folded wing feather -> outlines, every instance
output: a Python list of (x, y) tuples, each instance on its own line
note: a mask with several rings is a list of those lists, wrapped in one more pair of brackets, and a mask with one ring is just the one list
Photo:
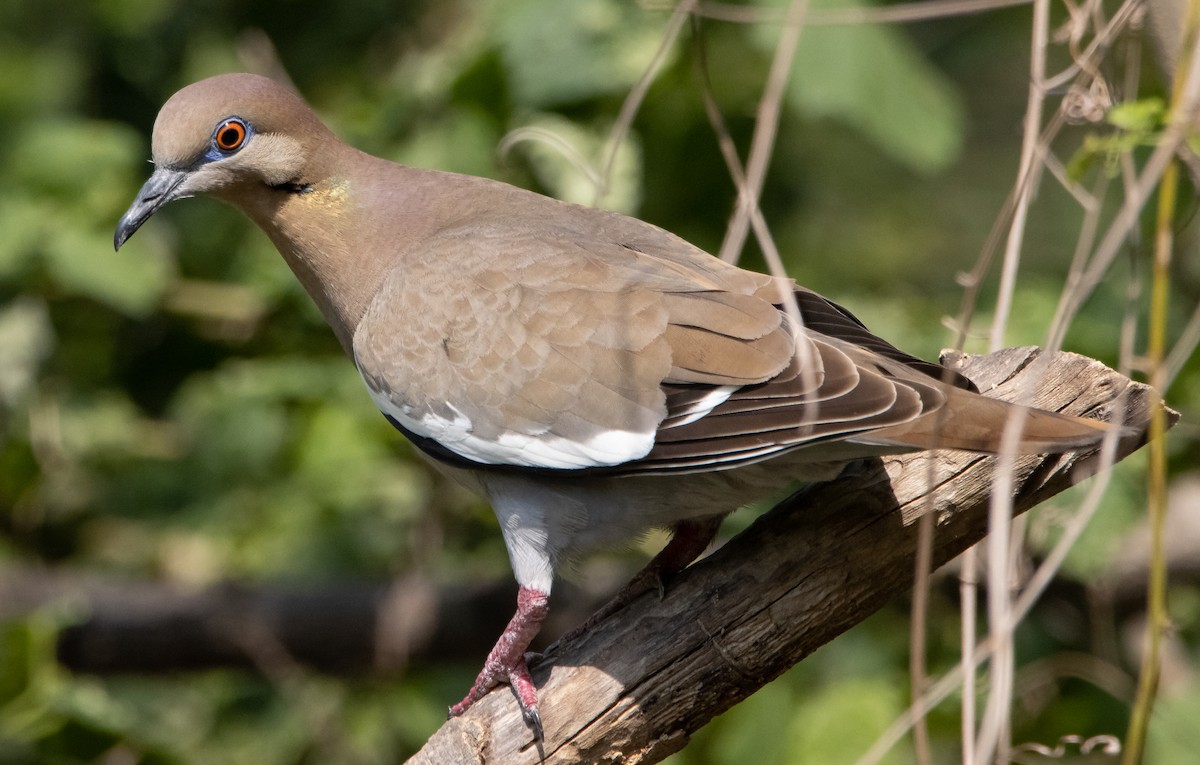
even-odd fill
[[(631, 473), (713, 469), (764, 459), (785, 451), (838, 439), (864, 455), (941, 445), (994, 452), (1009, 406), (969, 392), (970, 383), (952, 371), (906, 354), (871, 333), (850, 313), (805, 288), (727, 265), (675, 239), (634, 244), (540, 236), (495, 238), (496, 249), (480, 246), (488, 237), (450, 233), (429, 243), (421, 257), (399, 263), (356, 328), (354, 357), (373, 397), (385, 413), (405, 429), (469, 461), (489, 465)], [(1034, 412), (1028, 428), (1047, 432), (1027, 442), (1030, 450), (1097, 436), (1072, 418)], [(794, 294), (803, 326), (796, 326), (781, 305), (781, 283)]]

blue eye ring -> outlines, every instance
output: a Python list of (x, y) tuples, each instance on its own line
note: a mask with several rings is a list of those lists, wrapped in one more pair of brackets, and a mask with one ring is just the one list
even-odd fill
[(250, 126), (241, 117), (231, 116), (220, 121), (215, 127), (211, 137), (211, 147), (213, 152), (220, 156), (228, 156), (241, 149), (252, 134)]

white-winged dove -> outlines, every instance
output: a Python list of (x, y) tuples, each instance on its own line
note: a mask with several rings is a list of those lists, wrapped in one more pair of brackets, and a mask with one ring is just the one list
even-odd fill
[[(626, 542), (650, 527), (672, 529), (672, 541), (613, 603), (622, 604), (657, 578), (685, 567), (710, 543), (722, 516), (797, 481), (828, 480), (851, 461), (884, 454), (943, 447), (996, 453), (1006, 420), (1019, 408), (980, 395), (952, 371), (907, 355), (871, 333), (847, 310), (792, 282), (730, 266), (656, 226), (626, 216), (573, 205), (491, 180), (409, 167), (364, 154), (340, 141), (295, 93), (261, 76), (232, 74), (207, 79), (176, 92), (159, 113), (153, 132), (154, 171), (119, 224), (114, 240), (118, 249), (160, 206), (177, 199), (204, 193), (230, 202), (263, 228), (322, 311), (383, 413), (436, 467), (487, 497), (495, 509), (519, 587), (518, 606), (470, 692), (451, 712), (459, 715), (500, 681), (511, 682), (526, 720), (540, 733), (537, 697), (524, 654), (544, 618), (555, 569), (565, 559), (587, 549)], [(1094, 445), (1106, 431), (1099, 422), (1025, 409), (1020, 453), (1056, 452)]]

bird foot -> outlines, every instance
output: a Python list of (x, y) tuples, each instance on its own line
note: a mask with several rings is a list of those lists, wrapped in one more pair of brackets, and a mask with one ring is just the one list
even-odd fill
[(470, 692), (459, 702), (448, 709), (450, 717), (460, 716), (499, 683), (507, 683), (512, 687), (526, 724), (533, 730), (536, 739), (541, 740), (543, 732), (536, 687), (533, 682), (528, 667), (528, 659), (536, 654), (527, 654), (525, 650), (539, 630), (548, 610), (548, 594), (531, 588), (521, 587), (518, 594), (517, 610), (490, 653)]
[(523, 655), (514, 666), (506, 669), (488, 663), (478, 676), (470, 692), (459, 702), (449, 708), (448, 717), (460, 716), (498, 684), (507, 683), (512, 687), (524, 720), (532, 730), (536, 739), (541, 740), (543, 736), (542, 725), (536, 687), (528, 669), (528, 659)]

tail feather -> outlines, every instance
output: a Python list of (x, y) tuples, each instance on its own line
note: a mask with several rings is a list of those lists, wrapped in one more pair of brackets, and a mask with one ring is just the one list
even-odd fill
[(944, 406), (904, 424), (878, 430), (850, 439), (858, 443), (926, 449), (949, 448), (985, 453), (1000, 453), (1006, 425), (1010, 418), (1024, 417), (1015, 451), (1019, 454), (1049, 454), (1084, 448), (1098, 444), (1114, 426), (1100, 421), (1020, 406), (959, 389), (947, 388), (948, 400)]

